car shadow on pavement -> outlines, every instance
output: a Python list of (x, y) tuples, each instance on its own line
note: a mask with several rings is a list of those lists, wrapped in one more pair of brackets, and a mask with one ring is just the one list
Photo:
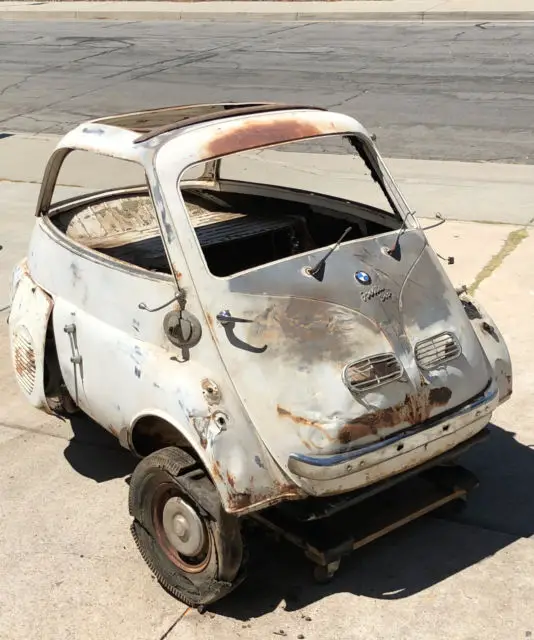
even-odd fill
[(296, 611), (335, 593), (347, 593), (377, 599), (398, 599), (407, 598), (441, 582), (503, 549), (519, 538), (534, 535), (534, 502), (531, 495), (534, 482), (534, 450), (514, 440), (514, 434), (492, 424), (490, 438), (465, 453), (458, 462), (479, 476), (480, 486), (473, 492), (461, 516), (436, 512), (389, 534), (343, 559), (339, 571), (330, 583), (322, 586), (314, 582), (311, 563), (304, 558), (303, 552), (286, 542), (276, 542), (261, 531), (251, 536), (249, 569), (246, 583), (209, 609), (216, 614), (244, 621), (261, 616), (281, 606), (288, 611)]
[(64, 456), (73, 469), (80, 474), (101, 483), (112, 479), (125, 477), (132, 473), (138, 461), (118, 443), (117, 439), (86, 415), (80, 412), (69, 417), (73, 435), (64, 452)]

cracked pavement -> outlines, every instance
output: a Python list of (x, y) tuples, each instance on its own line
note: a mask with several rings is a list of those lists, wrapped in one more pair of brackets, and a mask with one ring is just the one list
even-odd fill
[(258, 22), (236, 23), (80, 22), (6, 22), (0, 34), (0, 130), (61, 133), (82, 118), (176, 103), (261, 99), (337, 107), (363, 120), (379, 137), (385, 156), (449, 160), (533, 163), (532, 105), (534, 86), (530, 81), (533, 29), (532, 24), (381, 24), (301, 23), (293, 25)]

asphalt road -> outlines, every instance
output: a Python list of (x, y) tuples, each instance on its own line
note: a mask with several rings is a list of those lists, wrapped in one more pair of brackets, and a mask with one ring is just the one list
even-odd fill
[(264, 99), (334, 107), (357, 117), (371, 130), (378, 134), (381, 151), (391, 157), (534, 163), (533, 105), (534, 24), (437, 24), (230, 23), (6, 22), (0, 34), (0, 131), (62, 132), (85, 118), (163, 105), (208, 101)]

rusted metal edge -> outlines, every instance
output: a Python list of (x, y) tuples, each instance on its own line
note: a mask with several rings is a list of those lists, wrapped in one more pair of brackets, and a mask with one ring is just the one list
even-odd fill
[(292, 518), (301, 522), (317, 521), (335, 515), (387, 490), (415, 476), (419, 476), (423, 478), (435, 468), (457, 458), (465, 453), (472, 447), (485, 441), (490, 435), (490, 431), (487, 426), (467, 440), (444, 452), (420, 465), (404, 471), (379, 482), (338, 496), (310, 497), (303, 501), (292, 502), (289, 506), (283, 504), (279, 507), (285, 514), (290, 508)]
[(255, 105), (248, 105), (243, 107), (229, 108), (223, 108), (222, 110), (183, 119), (173, 123), (156, 128), (140, 136), (134, 140), (134, 144), (138, 144), (147, 141), (164, 133), (181, 129), (189, 126), (240, 115), (249, 115), (279, 111), (288, 110), (304, 110), (327, 111), (325, 108), (314, 106), (285, 104), (277, 103), (262, 103)]

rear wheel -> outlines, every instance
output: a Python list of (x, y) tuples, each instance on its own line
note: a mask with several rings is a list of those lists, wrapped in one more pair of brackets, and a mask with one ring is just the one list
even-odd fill
[(224, 512), (217, 490), (197, 461), (184, 451), (176, 447), (168, 447), (149, 455), (140, 462), (132, 474), (129, 493), (129, 510), (134, 519), (131, 528), (134, 539), (142, 556), (162, 586), (177, 598), (190, 606), (206, 605), (220, 599), (241, 582), (244, 576), (244, 556), (239, 519)]

